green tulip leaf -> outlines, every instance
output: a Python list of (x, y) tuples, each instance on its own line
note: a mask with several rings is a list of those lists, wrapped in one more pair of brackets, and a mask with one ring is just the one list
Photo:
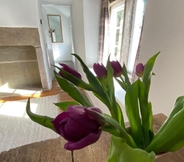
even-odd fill
[(54, 120), (54, 119), (47, 116), (43, 116), (32, 113), (30, 107), (30, 97), (27, 102), (26, 109), (26, 111), (31, 120), (32, 120), (37, 123), (52, 130), (56, 132), (53, 125), (51, 121)]
[(132, 137), (128, 134), (124, 128), (120, 126), (120, 125), (116, 120), (111, 117), (107, 115), (101, 115), (104, 119), (106, 122), (106, 124), (103, 129), (102, 127), (103, 132), (104, 131), (106, 131), (110, 133), (114, 133), (112, 134), (118, 137), (120, 137), (124, 140), (132, 147), (136, 148), (137, 146), (134, 141)]
[(135, 148), (130, 147), (123, 139), (113, 136), (111, 138), (111, 146), (109, 155), (108, 160), (108, 162), (154, 162), (155, 158), (155, 156), (154, 152), (151, 152), (149, 153), (141, 149)]
[(143, 133), (144, 141), (144, 148), (148, 146), (150, 143), (154, 135), (153, 133), (153, 129), (152, 127), (153, 123), (152, 110), (152, 106), (150, 102), (148, 102), (148, 100), (147, 96), (145, 92), (145, 86), (143, 82), (141, 82), (138, 78), (139, 84), (139, 99), (140, 109), (142, 124)]
[(84, 106), (89, 107), (93, 106), (92, 105), (85, 95), (79, 90), (78, 89), (75, 85), (67, 80), (60, 76), (55, 72), (56, 73), (54, 73), (58, 83), (63, 90), (68, 93), (68, 95), (72, 97), (74, 99), (79, 103)]
[(128, 88), (131, 84), (130, 80), (129, 79), (127, 69), (124, 63), (123, 68), (123, 75), (125, 78), (125, 82), (127, 85)]
[(113, 75), (114, 72), (113, 69), (110, 64), (110, 62), (108, 59), (107, 64), (107, 82), (108, 92), (108, 96), (109, 96), (111, 101), (114, 100), (115, 100), (114, 90)]
[(153, 67), (156, 59), (160, 52), (159, 52), (153, 56), (149, 59), (145, 65), (143, 75), (143, 83), (144, 83), (146, 87), (146, 92), (148, 97), (150, 85), (152, 72)]
[(78, 55), (74, 54), (71, 55), (73, 55), (77, 58), (81, 65), (85, 74), (86, 74), (86, 76), (90, 84), (94, 86), (93, 88), (95, 88), (97, 90), (101, 90), (103, 93), (103, 90), (99, 81), (93, 74), (86, 65), (83, 61)]
[(53, 103), (61, 109), (61, 110), (66, 111), (66, 108), (67, 110), (68, 106), (75, 105), (79, 105), (79, 103), (77, 102), (67, 101), (69, 102), (65, 102)]
[(183, 147), (184, 145), (184, 126), (183, 122), (184, 112), (184, 108), (182, 109), (171, 118), (173, 119), (170, 120), (162, 131), (156, 134), (154, 138), (150, 144), (146, 149), (148, 151), (153, 151), (156, 153), (170, 152), (175, 151)]
[(169, 122), (173, 117), (176, 113), (177, 113), (182, 109), (184, 108), (183, 104), (184, 106), (184, 96), (179, 96), (181, 97), (178, 97), (174, 105), (174, 107), (171, 112), (168, 118), (167, 119), (158, 131), (157, 133), (158, 133), (162, 132)]
[(113, 70), (111, 66), (109, 64), (108, 67), (107, 81), (108, 87), (108, 92), (105, 90), (103, 85), (101, 85), (101, 83), (93, 74), (82, 60), (78, 55), (74, 54), (73, 54), (78, 60), (79, 61), (88, 80), (92, 87), (93, 87), (92, 90), (95, 96), (100, 100), (107, 106), (113, 117), (114, 118), (123, 126), (124, 126), (124, 121), (120, 106), (119, 106), (115, 100), (114, 92), (113, 81)]
[(117, 78), (115, 78), (116, 80), (122, 88), (126, 91), (128, 88), (127, 84), (124, 82), (123, 82)]
[(131, 134), (134, 140), (138, 146), (139, 148), (143, 148), (143, 137), (141, 121), (139, 113), (139, 104), (138, 100), (139, 96), (139, 80), (137, 80), (129, 87), (125, 95), (125, 107), (127, 116), (129, 120), (131, 132)]
[(84, 81), (77, 77), (73, 75), (62, 69), (59, 70), (62, 72), (62, 73), (65, 79), (69, 80), (71, 82), (75, 85), (84, 89), (91, 91), (92, 90), (92, 86), (84, 82)]
[(114, 89), (113, 74), (114, 72), (112, 67), (111, 66), (109, 59), (108, 58), (107, 67), (107, 81), (108, 91), (108, 95), (110, 99), (111, 104), (109, 108), (109, 110), (110, 108), (112, 112), (113, 110), (113, 114), (116, 115), (112, 117), (115, 118), (122, 127), (125, 128), (124, 119), (121, 108), (117, 102), (116, 99)]
[(119, 137), (120, 135), (119, 131), (115, 128), (112, 127), (112, 125), (106, 125), (101, 129), (105, 132), (107, 132), (111, 134), (112, 135)]
[(170, 152), (174, 152), (184, 147), (184, 140), (182, 137), (181, 139), (178, 139), (178, 141), (172, 145), (171, 149), (170, 147)]
[(78, 55), (74, 54), (71, 55), (73, 55), (77, 58), (81, 65), (83, 69), (84, 73), (85, 73), (88, 80), (88, 81), (92, 87), (92, 90), (95, 96), (100, 100), (109, 108), (110, 108), (109, 99), (105, 91), (104, 90), (103, 85), (101, 85), (101, 83), (93, 74), (86, 65), (83, 61)]

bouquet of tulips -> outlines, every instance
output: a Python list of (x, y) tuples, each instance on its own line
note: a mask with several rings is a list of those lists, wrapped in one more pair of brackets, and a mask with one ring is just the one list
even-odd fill
[[(133, 82), (130, 81), (127, 70), (125, 65), (122, 67), (118, 61), (110, 61), (110, 57), (107, 61), (106, 66), (95, 62), (93, 68), (96, 75), (94, 75), (79, 56), (75, 54), (73, 54), (80, 63), (87, 78), (88, 82), (84, 82), (80, 74), (75, 70), (69, 67), (65, 64), (61, 64), (61, 67), (56, 67), (59, 69), (59, 73), (55, 72), (55, 76), (61, 88), (76, 101), (71, 101), (55, 103), (63, 112), (58, 115), (55, 119), (47, 116), (42, 116), (32, 113), (30, 109), (30, 100), (28, 100), (26, 109), (29, 116), (32, 120), (56, 132), (69, 142), (64, 145), (65, 149), (73, 151), (74, 150), (81, 149), (97, 141), (100, 137), (102, 131), (108, 132), (112, 135), (110, 140), (111, 145), (109, 153), (108, 162), (154, 162), (156, 154), (175, 151), (183, 147), (184, 145), (184, 124), (181, 124), (184, 118), (184, 96), (179, 97), (176, 101), (173, 110), (163, 125), (156, 134), (153, 131), (153, 126), (152, 107), (151, 102), (148, 101), (151, 79), (154, 74), (152, 71), (155, 61), (159, 53), (157, 53), (147, 61), (144, 65), (141, 63), (136, 66), (136, 71), (137, 79)], [(126, 129), (122, 109), (116, 100), (114, 86), (114, 79), (116, 80), (126, 93), (124, 98), (125, 102), (125, 109), (130, 125), (129, 129)], [(100, 109), (100, 107), (94, 107), (89, 100), (80, 90), (81, 88), (86, 91), (90, 91), (100, 100), (109, 108), (110, 115), (104, 114)]]

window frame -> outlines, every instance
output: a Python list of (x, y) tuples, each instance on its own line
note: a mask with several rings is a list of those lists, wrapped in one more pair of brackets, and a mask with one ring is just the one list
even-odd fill
[[(116, 60), (120, 59), (121, 51), (122, 40), (123, 30), (124, 17), (124, 12), (123, 14), (122, 22), (121, 23), (119, 27), (117, 25), (117, 15), (118, 11), (123, 10), (123, 13), (125, 9), (125, 3), (124, 5), (125, 1), (123, 0), (119, 1), (115, 1), (115, 2), (110, 4), (110, 39), (109, 52), (111, 55), (111, 59), (114, 59), (119, 58)], [(116, 33), (119, 28), (120, 35), (119, 33), (118, 45), (116, 45), (116, 35), (117, 37)], [(116, 46), (118, 48), (119, 52), (118, 56), (116, 58), (115, 54), (115, 50)]]

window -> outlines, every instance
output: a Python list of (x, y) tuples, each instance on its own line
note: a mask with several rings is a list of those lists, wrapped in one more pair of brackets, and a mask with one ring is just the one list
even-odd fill
[(131, 74), (132, 72), (134, 67), (135, 59), (138, 47), (141, 31), (145, 4), (144, 0), (132, 0), (124, 1), (126, 0), (122, 0), (120, 1), (115, 1), (110, 4), (110, 23), (109, 27), (110, 27), (109, 39), (108, 54), (104, 54), (103, 59), (103, 61), (104, 65), (106, 61), (109, 54), (111, 55), (111, 60), (117, 60), (121, 62), (121, 64), (125, 63), (127, 65), (127, 69)]
[[(127, 66), (130, 78), (131, 79), (134, 66), (137, 49), (139, 42), (141, 31), (144, 11), (146, 0), (104, 0), (101, 7), (100, 27), (99, 44), (99, 48), (98, 61), (103, 62), (104, 66), (110, 53), (111, 55), (111, 60), (118, 60), (121, 64), (125, 63)], [(116, 97), (120, 103), (120, 104), (124, 105), (124, 102), (121, 102), (125, 95), (125, 91), (120, 87), (119, 83), (114, 80), (115, 85), (115, 93)], [(110, 12), (110, 25), (109, 22), (109, 10)], [(110, 30), (108, 30), (110, 26)], [(110, 6), (109, 5), (110, 2)], [(110, 7), (110, 11), (109, 8)]]
[(116, 60), (120, 60), (120, 56), (122, 40), (122, 35), (124, 12), (124, 2), (120, 2), (115, 5), (112, 6), (111, 9), (110, 27), (110, 47), (109, 52), (111, 55), (111, 59)]
[(142, 0), (137, 0), (136, 6), (135, 8), (133, 26), (132, 33), (130, 49), (128, 60), (127, 69), (131, 74), (133, 71), (134, 65), (136, 56), (139, 43), (140, 37), (142, 26), (144, 11), (145, 6), (145, 2)]

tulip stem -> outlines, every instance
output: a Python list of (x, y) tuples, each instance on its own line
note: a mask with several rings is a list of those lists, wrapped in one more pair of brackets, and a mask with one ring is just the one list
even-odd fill
[(72, 162), (74, 162), (74, 158), (73, 149), (71, 152), (72, 160)]
[(120, 80), (121, 79), (124, 84), (125, 82), (122, 76), (120, 76)]

